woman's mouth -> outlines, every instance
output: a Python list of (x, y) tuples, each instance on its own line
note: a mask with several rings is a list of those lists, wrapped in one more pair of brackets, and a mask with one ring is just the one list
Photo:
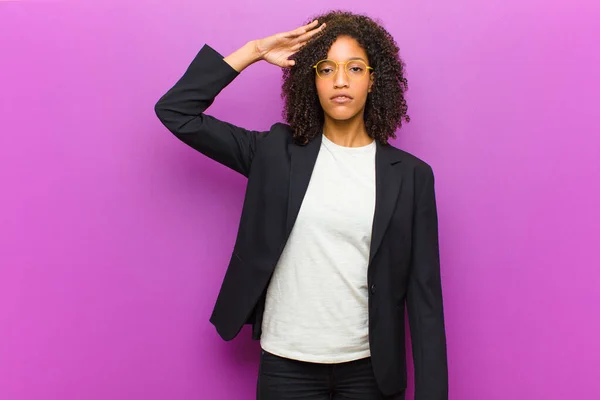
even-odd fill
[(352, 100), (350, 97), (346, 96), (336, 96), (331, 99), (333, 103), (341, 104), (349, 102)]

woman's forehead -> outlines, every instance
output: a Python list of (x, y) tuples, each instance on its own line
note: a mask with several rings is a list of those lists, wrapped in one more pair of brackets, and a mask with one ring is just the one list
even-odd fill
[(328, 51), (327, 58), (338, 61), (347, 61), (351, 59), (361, 59), (366, 62), (367, 56), (365, 50), (361, 47), (356, 39), (346, 36), (339, 36), (336, 40), (331, 46)]

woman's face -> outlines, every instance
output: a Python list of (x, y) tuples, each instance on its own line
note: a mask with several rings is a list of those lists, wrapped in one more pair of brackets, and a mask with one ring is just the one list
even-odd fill
[[(354, 68), (349, 77), (345, 70), (346, 64), (339, 64), (335, 75), (331, 74), (331, 69), (321, 71), (330, 76), (325, 79), (315, 75), (316, 88), (320, 103), (326, 115), (335, 120), (348, 120), (358, 115), (362, 117), (367, 97), (374, 80), (373, 72), (365, 71), (363, 78), (356, 78), (358, 69), (350, 63), (349, 67)], [(366, 52), (355, 39), (347, 36), (341, 36), (331, 45), (326, 59), (341, 63), (356, 60), (362, 60), (368, 67), (369, 61)], [(347, 95), (344, 97), (336, 97), (341, 95)]]

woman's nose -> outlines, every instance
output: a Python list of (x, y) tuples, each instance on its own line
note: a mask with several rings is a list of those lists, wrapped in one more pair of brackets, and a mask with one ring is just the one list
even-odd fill
[(339, 66), (337, 71), (333, 78), (335, 87), (339, 87), (348, 86), (348, 77), (346, 73), (344, 68), (341, 67), (343, 66)]

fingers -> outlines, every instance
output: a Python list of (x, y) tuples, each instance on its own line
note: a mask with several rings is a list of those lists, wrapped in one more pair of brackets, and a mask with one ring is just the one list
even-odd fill
[(320, 32), (325, 28), (326, 24), (324, 22), (320, 27), (307, 32), (298, 37), (297, 40), (300, 42), (304, 42), (311, 38), (313, 36)]
[(306, 25), (300, 27), (294, 30), (285, 33), (285, 37), (288, 38), (294, 38), (304, 34), (318, 25), (318, 20), (315, 20), (310, 23)]
[(312, 29), (318, 25), (318, 20), (314, 20), (308, 24), (298, 28), (294, 31), (298, 31), (299, 34), (302, 34)]
[[(307, 44), (308, 40), (316, 34), (323, 30), (326, 24), (322, 24), (318, 29), (314, 29), (293, 40), (294, 44), (289, 48), (291, 54), (290, 55), (295, 53)], [(291, 64), (290, 63), (290, 67), (296, 64), (295, 63)]]
[(308, 27), (312, 26), (315, 26), (318, 22), (318, 20), (316, 19), (312, 21), (305, 25), (299, 27), (298, 29), (310, 28)]

